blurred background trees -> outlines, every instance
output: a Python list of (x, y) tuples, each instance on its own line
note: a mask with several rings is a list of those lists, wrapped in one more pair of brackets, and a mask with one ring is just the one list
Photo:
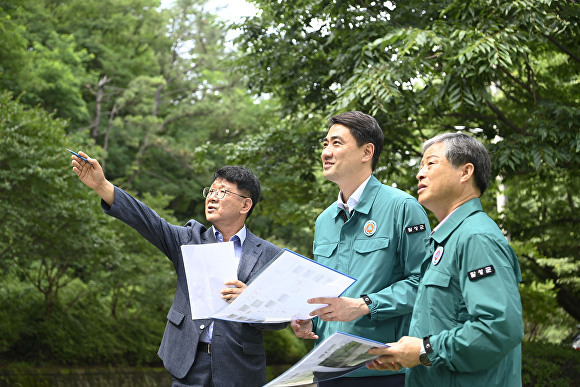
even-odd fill
[[(524, 0), (358, 2), (311, 0), (253, 1), (258, 13), (235, 26), (228, 26), (209, 11), (206, 0), (177, 0), (162, 7), (158, 0), (79, 1), (21, 0), (1, 2), (0, 12), (0, 365), (19, 361), (37, 364), (157, 364), (156, 352), (176, 283), (170, 262), (128, 228), (102, 214), (97, 197), (83, 186), (72, 172), (67, 148), (85, 151), (103, 163), (107, 177), (174, 222), (183, 224), (191, 218), (203, 220), (202, 188), (210, 183), (213, 172), (224, 164), (243, 164), (253, 169), (263, 184), (263, 197), (248, 225), (256, 234), (310, 257), (315, 217), (336, 197), (336, 188), (320, 176), (320, 145), (329, 116), (348, 110), (361, 110), (376, 116), (385, 133), (385, 147), (376, 172), (378, 179), (416, 195), (416, 174), (422, 141), (440, 132), (459, 130), (470, 132), (488, 145), (497, 179), (483, 198), (485, 210), (499, 223), (519, 255), (525, 281), (521, 286), (527, 340), (567, 344), (579, 320), (580, 170), (580, 41), (579, 32), (580, 6), (576, 1)], [(266, 339), (293, 349), (287, 363), (296, 362), (307, 349), (284, 332)], [(238, 34), (233, 44), (225, 36), (234, 27)]]

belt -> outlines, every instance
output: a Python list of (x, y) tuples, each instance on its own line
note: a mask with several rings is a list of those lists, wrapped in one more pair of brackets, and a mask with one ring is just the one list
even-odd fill
[(202, 342), (198, 342), (197, 351), (200, 352), (200, 351), (203, 352), (210, 354), (211, 354), (211, 343)]

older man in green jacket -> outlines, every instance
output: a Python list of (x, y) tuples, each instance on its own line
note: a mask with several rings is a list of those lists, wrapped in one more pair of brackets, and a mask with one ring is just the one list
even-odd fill
[(485, 147), (473, 137), (459, 133), (446, 133), (424, 143), (418, 188), (419, 202), (432, 211), (440, 222), (431, 235), (429, 251), (421, 269), (421, 277), (409, 335), (385, 349), (372, 349), (371, 353), (382, 355), (375, 361), (366, 365), (371, 369), (396, 370), (407, 367), (406, 386), (521, 386), (521, 340), (523, 336), (522, 309), (518, 287), (522, 277), (516, 255), (498, 227), (483, 211), (479, 197), (484, 193), (489, 180), (491, 163)]

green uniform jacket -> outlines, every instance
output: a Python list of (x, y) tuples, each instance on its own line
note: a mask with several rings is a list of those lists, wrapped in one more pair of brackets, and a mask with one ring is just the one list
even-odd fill
[(420, 365), (407, 370), (406, 386), (504, 386), (508, 387), (521, 386), (521, 341), (523, 337), (522, 309), (518, 286), (522, 278), (517, 256), (496, 224), (484, 213), (479, 199), (472, 199), (457, 209), (431, 236), (429, 251), (421, 269), (421, 278), (410, 330), (410, 336), (422, 338), (431, 335), (432, 353), (428, 355), (433, 367), (427, 367)]
[[(314, 249), (315, 260), (338, 271), (358, 279), (342, 296), (358, 298), (362, 295), (367, 294), (372, 301), (369, 306), (370, 314), (349, 322), (325, 322), (318, 318), (314, 319), (314, 330), (321, 341), (337, 331), (348, 333), (385, 343), (399, 340), (402, 336), (407, 335), (416, 294), (421, 263), (425, 256), (430, 230), (428, 219), (423, 207), (411, 196), (398, 189), (382, 184), (372, 175), (350, 217), (346, 222), (341, 215), (342, 210), (335, 203), (328, 208), (317, 218), (315, 230)], [(371, 371), (365, 367), (348, 375), (356, 377), (374, 375), (385, 376), (393, 372)]]

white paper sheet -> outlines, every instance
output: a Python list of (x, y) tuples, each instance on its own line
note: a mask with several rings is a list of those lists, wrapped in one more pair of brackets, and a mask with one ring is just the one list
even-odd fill
[(386, 345), (375, 341), (352, 335), (340, 332), (336, 332), (314, 348), (301, 360), (281, 375), (264, 386), (265, 387), (282, 386), (295, 386), (315, 383), (321, 381), (343, 376), (365, 366), (366, 362), (377, 358), (377, 356), (368, 354), (368, 350), (374, 347), (385, 347)]
[(209, 318), (212, 314), (222, 309), (227, 306), (227, 302), (221, 298), (220, 290), (227, 286), (223, 284), (227, 280), (233, 280), (237, 279), (238, 260), (235, 255), (233, 242), (225, 242), (221, 243), (215, 243), (195, 245), (182, 245), (181, 247), (185, 270), (189, 294), (190, 303), (193, 319)]
[(284, 248), (280, 255), (274, 260), (257, 276), (250, 282), (244, 292), (224, 308), (211, 316), (214, 318), (232, 321), (269, 323), (290, 321), (294, 319), (310, 319), (309, 313), (324, 305), (316, 304), (308, 304), (306, 300), (316, 297), (338, 297), (357, 280)]

